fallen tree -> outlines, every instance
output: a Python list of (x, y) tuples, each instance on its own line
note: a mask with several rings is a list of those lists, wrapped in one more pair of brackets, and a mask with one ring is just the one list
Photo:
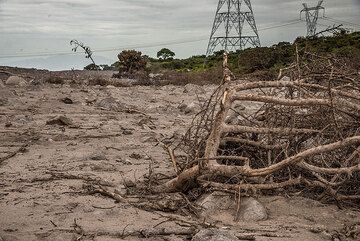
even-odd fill
[[(152, 190), (157, 193), (186, 191), (195, 185), (204, 188), (218, 189), (236, 192), (244, 192), (264, 190), (276, 190), (280, 188), (292, 188), (297, 191), (301, 189), (324, 195), (324, 193), (337, 200), (360, 200), (360, 137), (360, 90), (359, 73), (348, 66), (338, 59), (318, 56), (305, 52), (301, 56), (297, 53), (297, 61), (289, 67), (280, 71), (279, 80), (268, 82), (258, 82), (232, 81), (233, 76), (227, 65), (227, 56), (224, 57), (224, 70), (223, 83), (211, 96), (201, 112), (196, 116), (191, 126), (181, 142), (173, 145), (173, 149), (169, 150), (171, 160), (178, 175), (165, 183), (155, 186)], [(238, 102), (247, 107), (240, 112), (234, 107)], [(236, 114), (235, 122), (229, 118)]]

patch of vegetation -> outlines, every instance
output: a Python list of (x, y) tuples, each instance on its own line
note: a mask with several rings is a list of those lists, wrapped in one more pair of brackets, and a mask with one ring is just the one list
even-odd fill
[(118, 62), (118, 68), (119, 72), (126, 73), (133, 73), (137, 71), (145, 70), (146, 66), (146, 60), (142, 53), (134, 50), (126, 50), (121, 52), (118, 56), (119, 61)]
[(84, 67), (84, 70), (101, 70), (101, 67), (92, 63)]
[[(293, 43), (285, 42), (281, 42), (275, 45), (268, 47), (251, 48), (235, 52), (229, 54), (229, 61), (230, 67), (236, 75), (241, 75), (254, 73), (264, 77), (266, 79), (274, 77), (279, 69), (289, 65), (295, 60), (296, 46), (303, 51), (313, 52), (317, 54), (326, 55), (330, 54), (339, 57), (345, 57), (354, 60), (353, 63), (359, 63), (360, 49), (360, 32), (350, 33), (352, 34), (341, 33), (334, 36), (330, 36), (311, 38), (297, 38)], [(151, 65), (158, 67), (163, 70), (180, 71), (178, 72), (203, 71), (216, 67), (221, 63), (223, 51), (219, 51), (205, 59), (205, 55), (195, 56), (185, 59), (177, 59), (162, 61), (151, 59)]]
[(157, 57), (162, 60), (171, 60), (175, 57), (175, 53), (172, 51), (166, 48), (161, 49), (157, 54)]
[(57, 76), (50, 76), (45, 79), (45, 83), (60, 85), (64, 84), (65, 82), (66, 81), (62, 78)]
[[(300, 53), (309, 52), (321, 55), (331, 55), (335, 57), (345, 59), (356, 69), (360, 69), (360, 32), (350, 33), (352, 34), (340, 33), (332, 36), (309, 38), (298, 37), (293, 43), (285, 42), (281, 42), (275, 45), (268, 47), (249, 48), (241, 51), (233, 52), (229, 54), (229, 67), (236, 76), (250, 76), (259, 80), (274, 80), (278, 75), (279, 70), (289, 65), (295, 61), (297, 48)], [(119, 61), (111, 65), (120, 71), (118, 77), (124, 77), (138, 79), (140, 84), (162, 84), (166, 83), (170, 84), (181, 85), (191, 83), (196, 84), (215, 83), (219, 83), (221, 78), (221, 68), (223, 55), (223, 51), (219, 51), (210, 56), (206, 60), (205, 55), (193, 56), (186, 59), (174, 59), (175, 53), (168, 49), (161, 49), (157, 55), (157, 59), (142, 55), (141, 53), (134, 50), (123, 51), (119, 56)], [(148, 73), (161, 74), (154, 80), (149, 79)], [(162, 82), (157, 81), (160, 77)]]
[(89, 80), (89, 84), (90, 86), (94, 86), (98, 85), (101, 86), (105, 86), (109, 85), (109, 81), (103, 78), (99, 77), (92, 79)]

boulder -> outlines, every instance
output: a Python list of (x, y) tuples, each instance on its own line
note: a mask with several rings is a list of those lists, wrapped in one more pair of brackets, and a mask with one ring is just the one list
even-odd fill
[[(205, 196), (199, 200), (197, 204), (201, 206), (203, 209), (201, 216), (207, 219), (218, 221), (233, 221), (237, 215), (237, 206), (234, 198), (228, 194), (220, 192), (215, 192)], [(238, 217), (239, 217), (239, 221), (259, 221), (266, 220), (268, 217), (265, 207), (261, 203), (255, 199), (251, 197), (245, 197), (241, 198), (240, 209)]]
[(16, 86), (23, 87), (27, 85), (27, 82), (22, 77), (16, 76), (11, 76), (6, 80), (5, 84), (11, 86)]
[(207, 229), (199, 231), (192, 239), (192, 241), (239, 241), (239, 239), (232, 233), (228, 231), (213, 228), (211, 229)]
[(266, 210), (264, 206), (257, 200), (255, 198), (249, 197), (251, 198), (245, 198), (241, 199), (241, 206), (239, 216), (239, 220), (248, 221), (260, 221), (268, 219), (268, 215)]

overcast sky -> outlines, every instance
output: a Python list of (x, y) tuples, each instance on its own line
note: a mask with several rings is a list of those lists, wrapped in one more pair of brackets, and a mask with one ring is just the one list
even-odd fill
[[(168, 47), (173, 50), (179, 58), (205, 53), (208, 39), (218, 0), (61, 0), (0, 0), (0, 64), (7, 65), (22, 59), (16, 58), (1, 58), (5, 56), (45, 53), (53, 52), (58, 53), (71, 52), (69, 41), (74, 38), (86, 43), (95, 51), (95, 58), (103, 57), (114, 60), (121, 48), (135, 48), (149, 55), (154, 56), (160, 47)], [(252, 0), (256, 20), (259, 30), (299, 18), (299, 12), (302, 8), (302, 0)], [(355, 30), (360, 30), (360, 0), (325, 0), (326, 15), (332, 18), (357, 24), (351, 27)], [(282, 41), (292, 41), (299, 35), (306, 35), (305, 22), (280, 28), (259, 31), (262, 45), (269, 45)], [(320, 20), (321, 28), (335, 23), (326, 20)], [(317, 5), (317, 0), (307, 0), (308, 5)]]

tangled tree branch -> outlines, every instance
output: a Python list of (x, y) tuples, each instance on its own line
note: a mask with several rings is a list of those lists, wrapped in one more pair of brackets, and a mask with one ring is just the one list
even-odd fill
[[(359, 184), (360, 168), (360, 102), (359, 73), (350, 68), (343, 62), (337, 59), (328, 58), (305, 52), (302, 56), (298, 55), (296, 63), (281, 71), (280, 76), (288, 75), (291, 81), (254, 82), (238, 83), (231, 82), (232, 75), (227, 66), (227, 55), (224, 59), (224, 82), (212, 95), (201, 111), (195, 118), (183, 141), (175, 146), (174, 150), (186, 158), (177, 159), (180, 167), (178, 176), (171, 180), (154, 188), (154, 192), (173, 192), (187, 190), (193, 182), (205, 188), (236, 190), (270, 190), (294, 186), (300, 188), (304, 186), (322, 189), (339, 200), (358, 200), (360, 196)], [(227, 122), (234, 105), (239, 102), (247, 107), (243, 112), (237, 113), (237, 124)], [(253, 108), (260, 104), (260, 108)]]

